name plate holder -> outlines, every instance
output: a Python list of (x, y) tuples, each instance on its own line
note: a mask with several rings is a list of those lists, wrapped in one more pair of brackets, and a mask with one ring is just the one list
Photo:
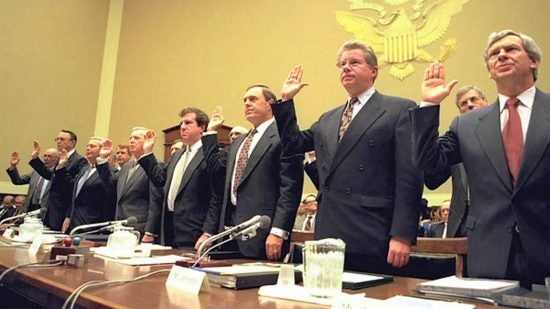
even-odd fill
[(171, 270), (167, 279), (166, 284), (167, 287), (176, 289), (187, 292), (192, 294), (197, 295), (201, 292), (211, 293), (211, 288), (206, 273), (201, 271), (174, 265)]

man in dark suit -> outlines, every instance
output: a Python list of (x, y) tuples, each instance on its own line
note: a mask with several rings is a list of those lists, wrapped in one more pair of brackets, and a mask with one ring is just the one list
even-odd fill
[(209, 121), (208, 116), (202, 111), (196, 108), (185, 108), (180, 113), (181, 120), (180, 135), (185, 144), (185, 148), (176, 152), (166, 166), (158, 162), (152, 152), (156, 135), (152, 130), (148, 131), (142, 149), (134, 150), (134, 155), (140, 158), (138, 161), (150, 179), (156, 186), (164, 187), (164, 197), (161, 220), (161, 243), (175, 247), (194, 247), (200, 238), (204, 239), (217, 232), (219, 221), (223, 175), (210, 174), (203, 154), (201, 138), (202, 134), (206, 129)]
[[(424, 177), (425, 185), (431, 190), (435, 190), (449, 179), (452, 176), (452, 196), (450, 213), (448, 221), (447, 232), (446, 237), (462, 237), (466, 236), (465, 222), (467, 217), (469, 205), (469, 191), (467, 178), (462, 162), (452, 166), (430, 171), (425, 171)], [(460, 114), (482, 107), (487, 106), (487, 100), (484, 92), (476, 86), (464, 86), (456, 92), (456, 102)]]
[(437, 63), (432, 64), (426, 71), (421, 94), (423, 100), (419, 108), (411, 110), (416, 164), (423, 169), (453, 165), (462, 162), (470, 184), (470, 207), (466, 225), (468, 236), (468, 274), (472, 277), (505, 278), (519, 280), (523, 287), (530, 287), (531, 283), (544, 284), (544, 278), (550, 275), (550, 192), (547, 185), (550, 180), (550, 121), (550, 95), (536, 88), (535, 83), (541, 59), (541, 50), (533, 39), (526, 35), (509, 30), (490, 34), (484, 57), (490, 78), (495, 81), (499, 95), (495, 103), (459, 116), (454, 119), (448, 132), (438, 139), (439, 104), (450, 92), (457, 80), (446, 84), (444, 65)]
[[(163, 188), (157, 187), (150, 181), (142, 167), (133, 160), (123, 163), (119, 172), (115, 173), (109, 167), (108, 160), (111, 155), (112, 149), (112, 141), (106, 140), (100, 152), (100, 157), (98, 160), (97, 168), (100, 178), (107, 187), (116, 187), (117, 196), (116, 203), (115, 220), (124, 220), (130, 217), (136, 217), (137, 221), (135, 227), (142, 235), (142, 242), (149, 243), (154, 242), (159, 229), (163, 198)], [(144, 141), (147, 128), (137, 127), (131, 131), (129, 149), (132, 154), (134, 149), (141, 148)], [(117, 149), (117, 158), (118, 154), (119, 146)]]
[[(41, 216), (43, 220), (45, 218), (49, 187), (49, 181), (40, 176), (36, 171), (21, 176), (16, 166), (20, 163), (20, 156), (18, 152), (13, 152), (10, 159), (10, 166), (6, 171), (14, 185), (29, 185), (27, 194), (27, 198), (23, 207), (22, 212), (26, 212), (33, 211), (37, 209), (41, 209)], [(43, 158), (44, 165), (51, 170), (55, 167), (59, 159), (59, 152), (54, 148), (50, 148), (45, 151)]]
[(54, 173), (52, 184), (58, 184), (62, 186), (69, 186), (73, 188), (71, 206), (63, 223), (62, 232), (69, 232), (73, 229), (81, 225), (96, 223), (112, 220), (111, 214), (114, 213), (114, 199), (115, 193), (113, 189), (104, 185), (97, 172), (96, 161), (103, 143), (104, 139), (100, 137), (91, 137), (86, 147), (86, 157), (88, 165), (84, 168), (73, 178), (70, 174), (67, 167), (68, 161), (65, 151), (62, 151), (61, 158), (57, 167)]
[[(280, 140), (270, 104), (276, 100), (275, 94), (265, 85), (254, 85), (247, 88), (243, 98), (245, 117), (252, 124), (253, 128), (250, 132), (239, 137), (232, 143), (228, 150), (227, 160), (223, 166), (226, 171), (220, 230), (223, 228), (223, 224), (233, 226), (241, 223), (256, 215), (265, 215), (271, 218), (271, 229), (257, 230), (257, 236), (246, 241), (238, 240), (238, 248), (241, 254), (247, 257), (260, 259), (279, 260), (284, 257), (289, 250), (289, 235), (292, 229), (301, 197), (303, 182), (303, 154), (297, 155), (282, 157)], [(218, 150), (216, 134), (204, 136), (203, 141), (207, 149)], [(216, 123), (219, 127), (223, 119), (220, 107), (214, 114), (212, 124)], [(217, 126), (210, 125), (209, 132), (215, 131)]]
[[(29, 163), (36, 172), (44, 178), (50, 181), (49, 195), (46, 205), (46, 216), (45, 221), (47, 226), (54, 230), (61, 230), (64, 220), (66, 217), (73, 198), (73, 186), (63, 181), (53, 182), (54, 171), (48, 169), (39, 158), (40, 148), (38, 141), (34, 141), (34, 147), (31, 160)], [(77, 141), (77, 137), (74, 132), (67, 130), (61, 130), (55, 139), (59, 153), (65, 152), (68, 157), (67, 161), (66, 170), (71, 178), (75, 178), (82, 168), (87, 167), (87, 160), (79, 154), (75, 149)]]
[(2, 201), (2, 205), (0, 205), (0, 221), (7, 218), (11, 217), (16, 210), (14, 203), (15, 198), (11, 195), (5, 195)]
[(411, 247), (416, 240), (420, 200), (422, 191), (422, 174), (411, 164), (410, 125), (407, 110), (415, 105), (413, 101), (381, 94), (374, 89), (374, 82), (378, 74), (377, 58), (372, 48), (359, 41), (349, 41), (340, 48), (337, 65), (340, 72), (340, 79), (349, 96), (348, 102), (323, 114), (308, 130), (299, 131), (295, 114), (293, 98), (307, 84), (302, 82), (303, 69), (299, 66), (294, 68), (283, 85), (282, 100), (272, 105), (285, 155), (315, 151), (319, 180), (319, 203), (316, 218), (315, 239), (330, 237), (343, 239), (346, 245), (345, 269), (389, 273), (394, 273), (408, 263)]

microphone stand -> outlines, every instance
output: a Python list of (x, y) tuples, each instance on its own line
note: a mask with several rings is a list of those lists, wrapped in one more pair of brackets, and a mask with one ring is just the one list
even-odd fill
[(0, 225), (12, 220), (17, 219), (28, 216), (35, 215), (40, 213), (40, 210), (36, 210), (29, 212), (25, 213), (10, 217), (6, 218), (1, 221), (0, 220)]

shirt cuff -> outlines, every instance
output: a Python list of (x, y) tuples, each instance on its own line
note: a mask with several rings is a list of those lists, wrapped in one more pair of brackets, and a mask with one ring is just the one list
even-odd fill
[(107, 163), (109, 159), (107, 158), (102, 158), (98, 157), (97, 159), (96, 157), (96, 165), (101, 165)]
[(276, 227), (272, 227), (270, 233), (271, 234), (278, 236), (286, 240), (288, 239), (290, 233), (282, 229)]
[(438, 104), (429, 102), (421, 101), (419, 105), (420, 108), (432, 106), (436, 106), (440, 104)]
[(217, 131), (207, 131), (202, 134), (204, 136), (208, 135), (212, 135), (217, 134)]

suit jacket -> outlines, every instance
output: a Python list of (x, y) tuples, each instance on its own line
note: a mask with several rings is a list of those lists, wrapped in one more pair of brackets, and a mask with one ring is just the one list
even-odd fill
[(7, 218), (18, 215), (20, 212), (20, 210), (15, 207), (11, 207), (7, 208), (1, 207), (0, 210), (0, 221), (1, 221)]
[(346, 254), (372, 257), (385, 264), (391, 236), (399, 236), (414, 243), (416, 239), (420, 202), (423, 186), (423, 175), (412, 164), (410, 142), (410, 126), (407, 110), (415, 105), (414, 102), (400, 98), (388, 96), (375, 92), (366, 104), (353, 119), (340, 143), (338, 141), (339, 125), (346, 104), (326, 112), (308, 130), (300, 131), (297, 124), (293, 101), (281, 102), (272, 106), (286, 154), (304, 153), (315, 149), (317, 167), (319, 175), (319, 196), (316, 217), (315, 239), (330, 238), (340, 238), (346, 242)]
[(425, 179), (425, 185), (431, 190), (435, 190), (452, 176), (452, 190), (451, 205), (447, 229), (447, 237), (462, 237), (466, 236), (465, 222), (467, 217), (469, 205), (468, 196), (468, 180), (462, 163), (460, 163), (450, 167), (446, 167), (436, 170), (430, 171), (426, 171), (424, 175)]
[(167, 222), (168, 217), (167, 200), (168, 194), (175, 167), (186, 149), (182, 149), (174, 154), (169, 164), (165, 166), (157, 162), (154, 154), (144, 156), (138, 161), (151, 181), (157, 186), (164, 187), (164, 194), (161, 218), (161, 243), (178, 247), (192, 247), (204, 231), (214, 235), (217, 231), (219, 220), (221, 198), (220, 194), (222, 185), (223, 176), (209, 173), (203, 152), (200, 148), (186, 168), (174, 204), (174, 210), (171, 222)]
[[(29, 185), (24, 205), (21, 211), (23, 213), (34, 210), (36, 209), (30, 209), (31, 201), (34, 194), (39, 194), (37, 187), (39, 181), (41, 177), (39, 174), (34, 171), (29, 174), (21, 175), (19, 173), (17, 167), (13, 168), (9, 168), (6, 170), (11, 180), (14, 185), (23, 185), (27, 184)], [(49, 195), (49, 188), (50, 184), (49, 181), (44, 190), (44, 194), (41, 200), (41, 217), (44, 221), (45, 216), (47, 200)]]
[(97, 171), (89, 175), (83, 184), (77, 195), (78, 184), (82, 177), (86, 176), (88, 168), (82, 168), (74, 180), (69, 174), (66, 168), (64, 167), (55, 171), (54, 182), (62, 182), (62, 185), (68, 186), (72, 186), (73, 189), (71, 206), (66, 217), (70, 218), (69, 232), (76, 227), (86, 224), (98, 223), (113, 220), (110, 216), (114, 208), (114, 190), (104, 184), (101, 180)]
[(468, 236), (468, 271), (470, 276), (478, 277), (501, 278), (505, 277), (514, 230), (517, 225), (521, 242), (529, 267), (529, 272), (537, 282), (544, 282), (544, 276), (550, 276), (550, 198), (548, 187), (550, 179), (550, 95), (537, 89), (535, 96), (524, 148), (523, 158), (516, 186), (512, 182), (508, 167), (501, 136), (500, 113), (498, 103), (469, 112), (454, 119), (448, 132), (438, 139), (439, 106), (427, 107), (414, 109), (410, 111), (414, 132), (415, 161), (420, 168), (429, 169), (463, 162), (470, 185), (470, 207), (466, 225)]
[(159, 233), (160, 217), (162, 209), (163, 195), (163, 189), (154, 185), (149, 179), (142, 167), (138, 164), (130, 178), (128, 178), (129, 173), (136, 163), (135, 161), (130, 161), (122, 166), (120, 171), (115, 172), (106, 164), (97, 165), (97, 170), (102, 181), (107, 187), (116, 188), (116, 201), (115, 220), (124, 220), (130, 217), (136, 217), (137, 221), (135, 227), (142, 235), (146, 232), (157, 234)]
[(430, 225), (429, 228), (428, 237), (437, 238), (442, 238), (444, 232), (445, 226), (444, 222), (438, 222)]
[[(219, 230), (223, 231), (223, 225), (237, 225), (256, 215), (265, 215), (270, 217), (272, 226), (291, 233), (302, 193), (303, 179), (303, 154), (286, 157), (281, 157), (281, 144), (276, 125), (272, 123), (267, 128), (252, 151), (250, 155), (240, 183), (237, 188), (237, 207), (233, 206), (231, 202), (232, 178), (233, 172), (238, 159), (237, 155), (240, 145), (244, 142), (246, 135), (241, 136), (230, 145), (224, 168), (226, 172), (220, 224)], [(257, 236), (247, 241), (238, 240), (239, 252), (248, 258), (266, 258), (265, 243), (270, 232), (270, 228), (257, 230)], [(217, 135), (208, 135), (202, 138), (206, 151), (212, 154), (218, 150)], [(288, 250), (289, 242), (283, 246), (283, 254)], [(232, 223), (231, 218), (235, 219)]]
[(313, 161), (313, 162), (305, 164), (304, 166), (304, 170), (314, 185), (317, 190), (319, 190), (319, 174), (317, 169), (317, 165), (316, 161)]
[(87, 166), (87, 160), (75, 151), (69, 158), (67, 164), (66, 171), (72, 179), (69, 185), (63, 178), (59, 181), (55, 181), (56, 170), (52, 171), (47, 169), (42, 161), (38, 158), (32, 159), (29, 163), (37, 173), (46, 179), (50, 180), (49, 187), (49, 195), (45, 205), (46, 209), (46, 213), (45, 224), (54, 230), (61, 230), (62, 224), (69, 211), (73, 196), (73, 187), (72, 183), (81, 169)]

